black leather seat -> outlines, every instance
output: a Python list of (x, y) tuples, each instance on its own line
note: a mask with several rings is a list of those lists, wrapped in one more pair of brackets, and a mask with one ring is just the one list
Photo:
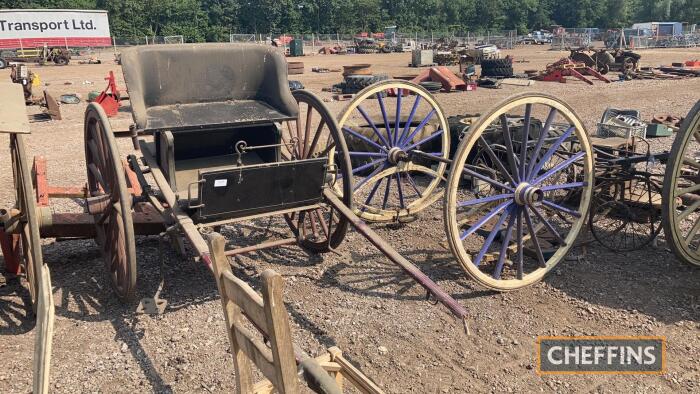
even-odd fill
[(282, 55), (272, 48), (251, 44), (216, 44), (184, 44), (134, 47), (124, 50), (121, 56), (123, 71), (131, 102), (133, 117), (138, 129), (151, 131), (168, 130), (173, 132), (206, 128), (218, 128), (230, 125), (254, 124), (278, 122), (296, 118), (298, 107), (288, 87), (286, 62)]

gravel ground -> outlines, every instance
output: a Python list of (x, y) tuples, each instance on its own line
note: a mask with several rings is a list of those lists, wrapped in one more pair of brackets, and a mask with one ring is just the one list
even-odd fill
[[(235, 259), (234, 272), (257, 288), (261, 271), (272, 267), (286, 278), (285, 302), (291, 315), (295, 342), (314, 356), (334, 344), (390, 393), (477, 392), (700, 392), (700, 271), (680, 263), (667, 248), (662, 234), (657, 245), (624, 254), (612, 253), (595, 244), (575, 249), (542, 283), (507, 295), (486, 291), (471, 282), (441, 243), (444, 237), (441, 202), (424, 211), (416, 222), (400, 225), (374, 225), (375, 230), (467, 308), (472, 335), (468, 336), (445, 308), (427, 303), (423, 290), (355, 232), (350, 232), (337, 254), (310, 255), (297, 248), (279, 248)], [(154, 316), (135, 314), (136, 305), (121, 305), (113, 296), (104, 278), (99, 253), (93, 240), (64, 241), (44, 240), (44, 254), (52, 272), (56, 316), (51, 378), (52, 392), (231, 392), (234, 388), (233, 367), (216, 287), (206, 268), (190, 259), (181, 259), (168, 247), (162, 247), (157, 237), (138, 237), (137, 241), (140, 296), (152, 296), (163, 279), (162, 297), (169, 302), (165, 314)], [(563, 84), (539, 82), (529, 88), (505, 86), (501, 89), (436, 95), (448, 115), (483, 112), (508, 95), (530, 90), (554, 94), (572, 105), (591, 132), (606, 106), (639, 109), (646, 120), (656, 113), (684, 115), (699, 97), (700, 79), (669, 81), (658, 80), (586, 84), (575, 82)], [(655, 376), (630, 375), (538, 376), (535, 372), (535, 339), (537, 335), (662, 335), (668, 338), (667, 374)], [(27, 293), (18, 278), (0, 276), (0, 347), (5, 366), (0, 371), (0, 392), (23, 393), (30, 391), (33, 317), (27, 311)], [(64, 121), (35, 123), (28, 139), (28, 154), (47, 156), (51, 185), (80, 185), (85, 179), (82, 120), (85, 104), (63, 106)], [(78, 92), (85, 97), (90, 90), (102, 90), (108, 70), (117, 70), (119, 85), (124, 86), (118, 65), (106, 64), (34, 68), (54, 93)], [(410, 54), (318, 56), (302, 58), (307, 66), (339, 67), (351, 63), (373, 63), (375, 71), (394, 75), (415, 74), (417, 70), (406, 67)], [(254, 244), (276, 233), (285, 234), (286, 228), (280, 220), (262, 220), (223, 229), (232, 245)], [(533, 47), (513, 50), (517, 70), (539, 69), (567, 54)], [(7, 136), (0, 136), (0, 206), (10, 206), (14, 201)], [(338, 113), (346, 103), (334, 102), (320, 89), (340, 81), (339, 73), (317, 74), (308, 72), (297, 79), (326, 99), (333, 113)], [(696, 49), (642, 51), (642, 64), (655, 65), (700, 57)], [(131, 117), (127, 105), (111, 124), (116, 131), (127, 130)], [(81, 209), (76, 201), (52, 200), (53, 210), (61, 212)], [(670, 149), (671, 137), (653, 141), (654, 151)], [(122, 155), (130, 151), (130, 139), (118, 139)], [(9, 70), (2, 70), (0, 78), (7, 78)]]

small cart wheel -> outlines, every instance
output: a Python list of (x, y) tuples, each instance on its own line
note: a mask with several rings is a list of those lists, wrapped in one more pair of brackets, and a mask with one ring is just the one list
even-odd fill
[(661, 216), (659, 212), (658, 200), (661, 195), (661, 188), (651, 179), (641, 176), (636, 176), (630, 179), (604, 181), (596, 186), (590, 212), (589, 227), (594, 238), (602, 245), (612, 251), (620, 253), (639, 249), (654, 241), (661, 229)]
[(662, 221), (667, 240), (672, 250), (679, 259), (691, 265), (700, 266), (700, 202), (700, 101), (695, 104), (682, 124), (680, 130), (675, 138), (666, 168), (662, 194)]
[[(445, 225), (451, 250), (468, 274), (481, 285), (491, 289), (504, 291), (517, 289), (537, 282), (563, 258), (572, 246), (584, 223), (590, 202), (593, 183), (593, 155), (590, 143), (582, 123), (569, 106), (557, 99), (547, 95), (529, 93), (511, 97), (483, 116), (471, 127), (470, 134), (462, 140), (457, 150), (447, 184), (444, 207)], [(483, 152), (489, 160), (472, 161), (476, 152)]]
[(36, 274), (43, 269), (43, 260), (40, 239), (40, 234), (35, 197), (32, 181), (31, 169), (28, 164), (22, 135), (13, 133), (10, 137), (10, 145), (17, 203), (20, 212), (19, 231), (21, 245), (18, 249), (20, 254), (20, 262), (26, 276), (33, 312), (37, 313), (37, 295), (40, 285), (39, 281), (42, 275)]
[(348, 147), (352, 166), (354, 203), (356, 213), (365, 220), (378, 222), (397, 221), (413, 216), (440, 198), (441, 193), (436, 192), (446, 168), (446, 163), (414, 155), (416, 150), (437, 158), (449, 159), (449, 125), (444, 113), (433, 96), (420, 86), (406, 81), (389, 80), (374, 84), (362, 90), (340, 115), (339, 122)]
[(101, 106), (93, 103), (88, 106), (85, 116), (85, 150), (87, 170), (89, 199), (97, 203), (88, 203), (89, 211), (94, 215), (96, 228), (96, 242), (100, 247), (109, 279), (119, 299), (124, 302), (130, 302), (135, 295), (137, 274), (134, 231), (132, 220), (132, 198), (127, 189), (124, 171), (114, 136), (109, 121)]
[[(285, 160), (297, 159), (301, 160), (328, 156), (328, 161), (326, 186), (341, 191), (345, 206), (352, 207), (352, 189), (350, 173), (350, 159), (344, 139), (335, 120), (326, 106), (313, 94), (305, 90), (296, 90), (292, 93), (299, 106), (299, 113), (296, 121), (288, 121), (283, 125), (282, 134), (283, 145), (282, 154)], [(300, 240), (300, 245), (316, 253), (326, 252), (340, 245), (345, 236), (349, 224), (347, 218), (338, 214), (331, 206), (323, 204), (320, 208), (286, 214), (285, 219), (294, 233)]]

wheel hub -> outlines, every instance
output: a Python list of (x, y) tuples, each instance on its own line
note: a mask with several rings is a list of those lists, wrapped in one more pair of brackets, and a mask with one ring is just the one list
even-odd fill
[(394, 147), (389, 150), (388, 155), (388, 160), (391, 164), (395, 165), (402, 161), (408, 161), (409, 159), (408, 154), (400, 148), (398, 147)]
[(542, 201), (544, 197), (544, 192), (538, 187), (532, 185), (526, 182), (521, 182), (516, 188), (514, 194), (516, 203), (521, 206), (526, 205), (531, 205), (538, 202)]

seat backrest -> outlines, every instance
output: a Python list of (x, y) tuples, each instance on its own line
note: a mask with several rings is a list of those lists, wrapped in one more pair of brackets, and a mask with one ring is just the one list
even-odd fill
[(181, 44), (146, 46), (127, 48), (121, 54), (123, 72), (129, 93), (134, 119), (138, 128), (143, 129), (147, 128), (147, 109), (154, 107), (195, 104), (220, 103), (241, 100), (255, 100), (263, 102), (282, 114), (292, 117), (296, 116), (297, 106), (288, 87), (286, 62), (283, 56), (273, 48), (254, 44), (210, 43), (200, 44)]
[[(236, 367), (237, 388), (240, 393), (254, 393), (253, 375), (250, 363), (255, 364), (262, 373), (272, 384), (279, 393), (298, 393), (298, 382), (297, 371), (288, 316), (282, 299), (283, 289), (283, 278), (273, 270), (263, 271), (262, 298), (250, 286), (232, 274), (227, 258), (224, 253), (225, 239), (220, 235), (216, 234), (209, 237), (210, 250), (212, 254), (212, 263), (225, 314), (226, 324)], [(266, 346), (263, 341), (246, 327), (246, 319), (269, 340), (270, 346)]]

